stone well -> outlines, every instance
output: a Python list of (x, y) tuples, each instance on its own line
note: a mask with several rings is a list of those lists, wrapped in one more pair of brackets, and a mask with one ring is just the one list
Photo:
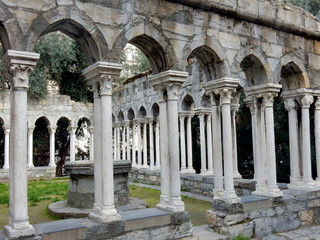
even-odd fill
[[(93, 170), (94, 162), (92, 161), (77, 161), (73, 162), (67, 162), (64, 167), (66, 172), (69, 176), (69, 189), (67, 199), (67, 204), (69, 207), (78, 208), (92, 209), (94, 201), (94, 168)], [(120, 206), (128, 204), (130, 200), (129, 194), (128, 183), (128, 174), (131, 168), (131, 161), (122, 160), (113, 162), (114, 172), (114, 185), (115, 205)]]

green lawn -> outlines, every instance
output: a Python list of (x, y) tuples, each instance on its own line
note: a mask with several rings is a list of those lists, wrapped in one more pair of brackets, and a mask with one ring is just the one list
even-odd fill
[[(65, 200), (67, 196), (68, 184), (68, 178), (63, 179), (39, 180), (28, 181), (28, 198), (30, 223), (33, 224), (55, 220), (56, 218), (49, 215), (47, 211), (47, 206), (52, 202)], [(190, 214), (193, 225), (201, 225), (206, 224), (205, 215), (207, 210), (211, 208), (211, 203), (197, 200), (184, 196), (182, 196), (186, 209)], [(146, 201), (149, 208), (154, 207), (159, 203), (160, 191), (136, 186), (130, 186), (130, 195), (133, 197), (142, 199)], [(9, 188), (7, 183), (0, 183), (0, 229), (3, 229), (4, 226), (8, 224), (8, 218)]]

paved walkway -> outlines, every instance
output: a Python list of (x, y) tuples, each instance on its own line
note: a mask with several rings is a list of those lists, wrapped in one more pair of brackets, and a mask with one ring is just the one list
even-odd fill
[(320, 225), (316, 225), (318, 226), (311, 226), (305, 227), (295, 230), (283, 233), (272, 234), (272, 235), (263, 238), (260, 240), (320, 240)]

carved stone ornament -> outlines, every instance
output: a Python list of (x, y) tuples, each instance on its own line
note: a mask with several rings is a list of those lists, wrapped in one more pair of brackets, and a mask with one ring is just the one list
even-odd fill
[(296, 101), (295, 98), (287, 98), (289, 99), (284, 99), (284, 101), (285, 107), (287, 111), (296, 110), (297, 110), (298, 106)]
[(314, 97), (310, 94), (306, 94), (308, 95), (304, 95), (300, 100), (302, 109), (303, 108), (310, 108), (310, 106), (313, 102), (314, 101)]

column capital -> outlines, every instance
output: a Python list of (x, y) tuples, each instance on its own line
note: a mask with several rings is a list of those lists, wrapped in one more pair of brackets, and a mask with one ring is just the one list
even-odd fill
[(33, 133), (33, 132), (35, 128), (35, 126), (29, 126), (28, 129), (28, 133)]
[(265, 107), (273, 107), (274, 99), (275, 96), (277, 96), (277, 93), (273, 92), (269, 92), (265, 93), (262, 93), (261, 95), (263, 98), (263, 102)]
[(47, 127), (50, 134), (55, 134), (56, 130), (56, 127), (53, 127), (49, 126)]
[(7, 65), (9, 69), (9, 72), (12, 76), (12, 85), (13, 89), (25, 89), (25, 90), (29, 88), (29, 76), (33, 70), (36, 65), (37, 60), (41, 57), (38, 53), (28, 52), (22, 51), (8, 50), (4, 58)]
[(267, 84), (262, 84), (251, 87), (246, 88), (245, 91), (249, 97), (256, 98), (263, 98), (263, 95), (268, 94), (273, 94), (275, 96), (279, 93), (282, 86), (281, 84), (271, 83), (265, 83)]
[(213, 115), (209, 114), (208, 113), (206, 121), (209, 122), (211, 121), (212, 117), (212, 116)]
[(296, 110), (298, 109), (298, 105), (295, 98), (284, 98), (284, 104), (287, 111)]
[(3, 125), (3, 127), (2, 127), (5, 133), (8, 134), (10, 133), (10, 126), (8, 125)]
[(69, 126), (68, 129), (69, 133), (71, 133), (75, 134), (77, 127), (75, 126)]
[(88, 130), (91, 135), (94, 131), (94, 126), (88, 126)]
[(315, 102), (315, 108), (316, 110), (320, 110), (320, 98), (318, 97)]
[(314, 99), (313, 95), (309, 94), (306, 94), (299, 99), (300, 100), (301, 108), (310, 108), (310, 105), (313, 103)]

